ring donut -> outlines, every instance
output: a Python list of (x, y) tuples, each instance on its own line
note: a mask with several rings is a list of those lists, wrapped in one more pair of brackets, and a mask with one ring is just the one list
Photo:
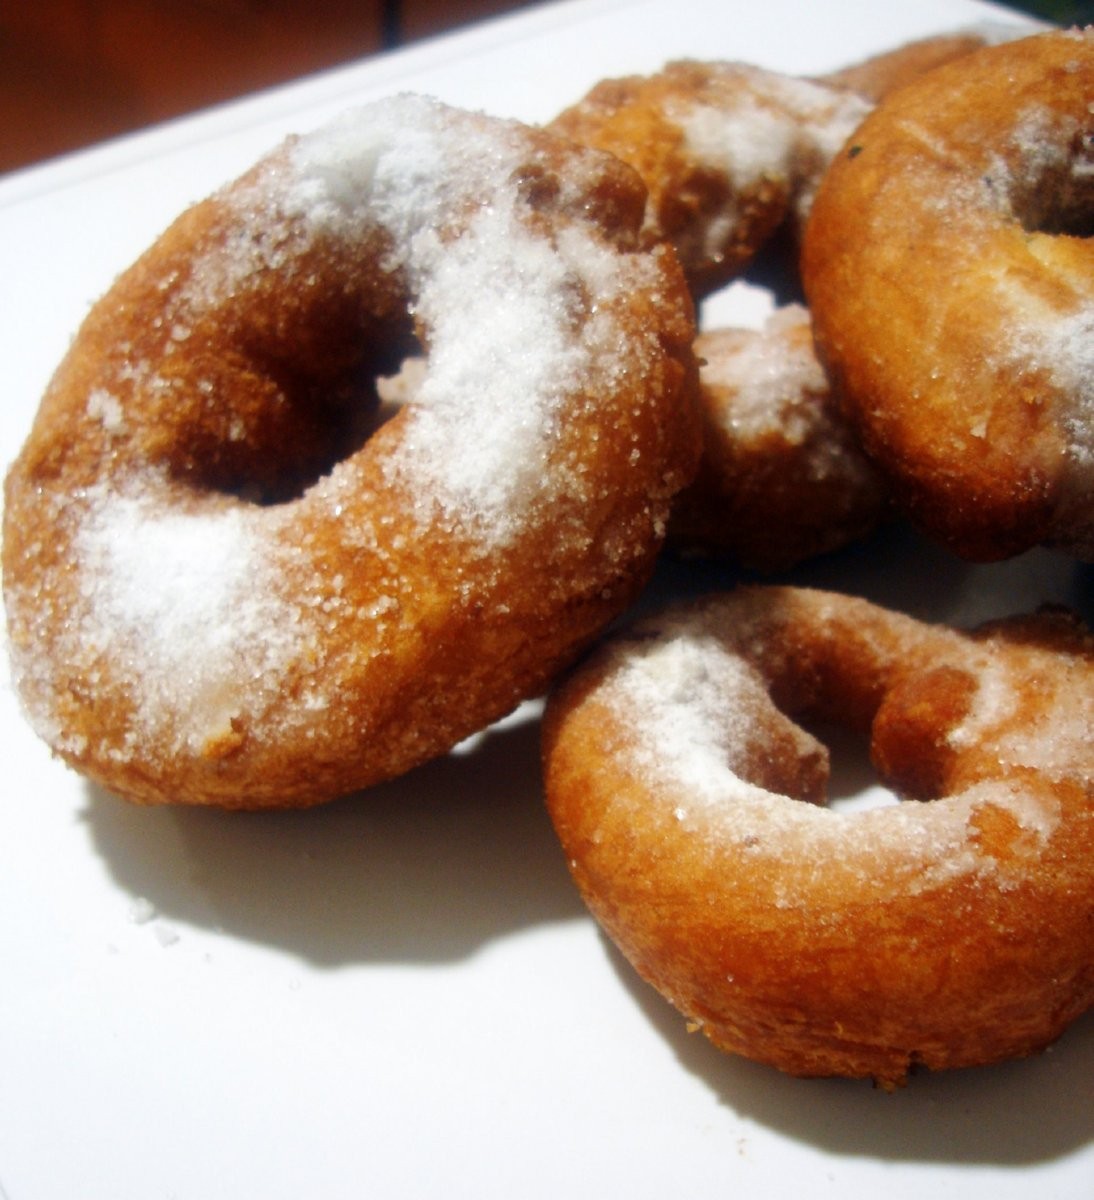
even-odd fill
[(822, 181), (806, 232), (802, 271), (821, 358), (868, 451), (890, 477), (899, 502), (919, 525), (959, 554), (973, 560), (1001, 559), (1042, 543), (1094, 560), (1094, 106), (1094, 29), (1051, 32), (979, 50), (932, 71), (886, 99), (859, 129)]
[[(14, 682), (33, 725), (58, 755), (108, 789), (132, 799), (250, 807), (312, 804), (390, 777), (444, 750), (529, 697), (635, 595), (652, 568), (672, 496), (692, 474), (698, 452), (691, 302), (671, 251), (637, 248), (646, 192), (629, 167), (529, 128), (406, 96), (378, 103), (279, 148), (238, 181), (186, 212), (92, 309), (45, 395), (31, 433), (7, 480), (2, 554)], [(427, 361), (417, 400), (375, 431), (362, 428), (361, 384), (419, 347)]]
[(558, 115), (548, 127), (580, 143), (609, 151), (636, 169), (651, 192), (646, 225), (649, 237), (673, 244), (696, 297), (711, 292), (742, 271), (790, 213), (809, 204), (816, 182), (832, 157), (871, 107), (855, 94), (745, 63), (673, 61), (655, 74), (600, 81), (583, 99)]
[(861, 450), (856, 435), (835, 405), (825, 376), (814, 352), (809, 311), (792, 303), (776, 310), (761, 329), (726, 328), (700, 333), (694, 346), (700, 362), (700, 407), (703, 423), (703, 452), (697, 477), (676, 499), (669, 522), (669, 543), (682, 551), (729, 558), (743, 566), (763, 572), (779, 571), (843, 546), (871, 532), (887, 514), (889, 496), (882, 476)]
[[(1075, 618), (1058, 611), (1000, 622), (970, 634), (924, 623), (855, 598), (804, 589), (755, 586), (651, 618), (603, 647), (554, 692), (543, 731), (548, 806), (575, 879), (590, 909), (635, 968), (718, 1046), (797, 1075), (867, 1077), (893, 1087), (917, 1064), (937, 1069), (988, 1063), (1040, 1050), (1094, 1002), (1094, 644)], [(880, 774), (911, 801), (849, 811), (824, 806), (827, 749), (794, 722), (802, 718), (868, 732)]]
[(988, 43), (985, 31), (968, 30), (918, 40), (814, 79), (788, 75), (740, 62), (682, 60), (668, 63), (655, 74), (603, 80), (554, 119), (549, 127), (583, 144), (605, 149), (636, 168), (651, 191), (646, 230), (652, 238), (673, 243), (696, 296), (707, 295), (743, 271), (788, 216), (798, 233), (806, 221), (816, 187), (830, 160), (879, 99), (925, 72)]

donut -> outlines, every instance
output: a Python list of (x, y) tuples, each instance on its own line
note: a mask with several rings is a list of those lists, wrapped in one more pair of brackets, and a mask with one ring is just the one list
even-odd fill
[[(669, 610), (608, 641), (554, 690), (544, 721), (546, 801), (577, 885), (593, 914), (637, 971), (719, 1048), (799, 1075), (868, 1078), (892, 1089), (916, 1066), (939, 1070), (991, 1063), (1041, 1050), (1094, 1002), (1094, 639), (1072, 614), (1057, 610), (1004, 620), (970, 633), (925, 623), (850, 595), (760, 584)], [(824, 803), (829, 754), (799, 722), (868, 737), (878, 771), (906, 801), (842, 810)]]
[[(93, 306), (47, 389), (25, 446), (7, 476), (3, 537), (4, 592), (15, 686), (32, 725), (58, 755), (103, 788), (133, 800), (256, 808), (311, 805), (403, 773), (540, 692), (554, 672), (629, 603), (652, 569), (672, 496), (692, 475), (698, 453), (692, 303), (671, 250), (639, 247), (646, 190), (627, 166), (544, 133), (407, 94), (364, 107), (279, 147), (238, 180), (188, 210)], [(415, 401), (381, 423), (369, 381), (419, 351), (427, 364)]]
[(885, 470), (900, 506), (927, 532), (965, 559), (991, 562), (1045, 543), (1088, 561), (1094, 557), (1094, 112), (1094, 29), (1051, 32), (981, 49), (934, 70), (888, 97), (864, 123), (824, 176), (806, 230), (801, 269), (821, 360), (868, 453)]
[(703, 451), (697, 478), (676, 498), (669, 524), (669, 544), (682, 552), (726, 557), (748, 568), (767, 573), (782, 570), (850, 543), (872, 531), (887, 515), (888, 499), (884, 479), (860, 449), (857, 438), (833, 402), (827, 380), (814, 353), (810, 317), (803, 305), (789, 304), (773, 312), (762, 329), (726, 328), (700, 333), (694, 346), (701, 365), (699, 401), (703, 422)]
[(871, 106), (855, 94), (741, 62), (672, 61), (656, 74), (603, 80), (551, 122), (549, 128), (582, 144), (609, 151), (638, 170), (650, 191), (646, 228), (649, 238), (674, 245), (695, 297), (705, 296), (741, 272), (789, 215), (809, 204), (816, 179)]

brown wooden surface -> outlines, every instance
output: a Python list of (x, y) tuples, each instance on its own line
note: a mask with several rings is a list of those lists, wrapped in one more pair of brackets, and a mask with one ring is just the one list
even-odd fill
[(0, 0), (0, 172), (21, 167), (113, 136), (434, 34), (518, 7), (518, 0), (34, 0)]

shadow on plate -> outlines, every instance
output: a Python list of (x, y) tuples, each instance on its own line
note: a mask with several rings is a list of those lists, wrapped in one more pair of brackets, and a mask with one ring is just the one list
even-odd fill
[(511, 719), (458, 748), (448, 756), (368, 793), (300, 812), (234, 813), (217, 810), (135, 807), (90, 786), (85, 817), (96, 848), (119, 885), (165, 918), (281, 949), (319, 966), (375, 962), (447, 963), (470, 955), (491, 940), (534, 926), (583, 916), (585, 911), (572, 885), (542, 801), (537, 718)]
[[(491, 941), (542, 925), (585, 918), (542, 801), (538, 722), (533, 705), (412, 774), (364, 794), (303, 812), (236, 814), (217, 811), (134, 807), (89, 786), (85, 814), (92, 841), (119, 885), (167, 919), (283, 950), (322, 968), (357, 963), (448, 963), (469, 957)], [(889, 1161), (1014, 1166), (1052, 1161), (1077, 1150), (1094, 1138), (1094, 1013), (1078, 1023), (1046, 1055), (994, 1067), (914, 1076), (908, 1087), (889, 1096), (860, 1081), (798, 1080), (716, 1050), (699, 1035), (688, 1035), (682, 1020), (605, 941), (609, 960), (656, 1032), (672, 1047), (682, 1066), (738, 1115), (834, 1154)], [(1041, 552), (989, 568), (964, 565), (899, 526), (842, 555), (809, 566), (793, 582), (841, 587), (930, 619), (976, 620), (1056, 599), (1094, 617), (1094, 571)], [(664, 566), (642, 606), (732, 583), (733, 573), (711, 564), (672, 563)], [(914, 577), (890, 568), (911, 558), (916, 562)]]
[(689, 1033), (681, 1016), (634, 972), (615, 946), (602, 936), (607, 957), (654, 1030), (669, 1044), (683, 1067), (700, 1080), (731, 1110), (783, 1135), (835, 1155), (888, 1161), (964, 1165), (1028, 1166), (1053, 1161), (1076, 1151), (1094, 1140), (1094, 1011), (1077, 1022), (1042, 1055), (987, 1067), (913, 1074), (906, 1087), (890, 1094), (875, 1088), (869, 1081), (792, 1078), (774, 1069), (718, 1051), (700, 1033)]
[(898, 519), (858, 543), (799, 565), (788, 573), (771, 579), (743, 573), (713, 559), (666, 559), (641, 602), (645, 610), (681, 597), (691, 598), (738, 584), (774, 582), (850, 593), (921, 619), (969, 627), (982, 621), (1034, 610), (1043, 603), (1063, 604), (1077, 611), (1089, 624), (1094, 625), (1094, 565), (1083, 564), (1062, 553), (1038, 548), (1004, 562), (980, 564), (965, 562)]
[[(687, 1034), (683, 1019), (643, 981), (605, 937), (606, 953), (649, 1022), (675, 1051), (681, 1063), (734, 1112), (790, 1137), (838, 1155), (906, 1162), (1019, 1166), (1052, 1161), (1079, 1149), (1094, 1140), (1094, 1011), (1076, 1023), (1044, 1055), (992, 1067), (914, 1075), (908, 1086), (890, 1096), (864, 1081), (794, 1079), (770, 1068), (719, 1052), (700, 1034)], [(799, 568), (789, 582), (850, 592), (924, 619), (966, 626), (1007, 614), (1034, 610), (1042, 602), (1066, 603), (1094, 625), (1094, 568), (1046, 550), (1035, 550), (1005, 563), (978, 565), (963, 562), (899, 522), (862, 543)], [(676, 594), (697, 595), (724, 585), (725, 570), (715, 563), (678, 563), (666, 567), (645, 602), (652, 606)], [(873, 777), (862, 757), (834, 758), (833, 801), (869, 786)]]

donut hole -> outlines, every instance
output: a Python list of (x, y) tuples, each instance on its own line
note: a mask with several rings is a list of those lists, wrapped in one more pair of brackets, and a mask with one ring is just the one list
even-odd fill
[(870, 722), (878, 703), (870, 688), (860, 688), (858, 678), (845, 679), (840, 671), (784, 669), (738, 682), (732, 694), (732, 710), (752, 712), (756, 737), (734, 744), (728, 765), (735, 775), (762, 789), (841, 812), (853, 812), (897, 803), (900, 797), (889, 788), (874, 759)]
[(1026, 232), (1086, 239), (1094, 237), (1094, 133), (1080, 130), (1072, 139), (1067, 152), (1035, 172), (1033, 178), (1015, 181), (1010, 197), (1014, 214)]
[(869, 737), (861, 731), (831, 720), (803, 722), (809, 731), (827, 748), (829, 756), (829, 771), (824, 805), (836, 812), (852, 813), (899, 803), (899, 798), (881, 779), (871, 757)]
[(968, 714), (978, 683), (968, 671), (944, 665), (904, 674), (898, 671), (884, 681), (846, 645), (841, 655), (833, 642), (806, 666), (772, 678), (772, 698), (777, 707), (827, 748), (829, 760), (825, 802), (829, 807), (848, 810), (876, 807), (899, 800), (930, 801), (948, 793), (960, 762), (948, 735)]
[(297, 499), (338, 464), (358, 452), (400, 406), (386, 382), (397, 375), (404, 361), (421, 361), (413, 335), (401, 330), (380, 339), (348, 366), (307, 372), (275, 363), (257, 371), (251, 363), (228, 365), (229, 379), (212, 382), (203, 390), (210, 396), (232, 394), (233, 401), (230, 412), (220, 405), (195, 403), (192, 413), (179, 417), (175, 471), (199, 490), (219, 491), (260, 506), (280, 505)]
[(1094, 195), (1089, 187), (1072, 186), (1052, 195), (1047, 185), (1045, 195), (1039, 196), (1034, 192), (1023, 198), (1023, 206), (1016, 214), (1025, 232), (1085, 239), (1094, 238)]
[(947, 794), (957, 755), (948, 741), (948, 731), (956, 726), (968, 710), (975, 682), (967, 672), (951, 667), (939, 667), (900, 679), (883, 694), (867, 731), (856, 722), (836, 721), (830, 710), (824, 712), (819, 722), (802, 722), (828, 748), (830, 763), (826, 805), (839, 810), (856, 811), (902, 801), (929, 801)]

